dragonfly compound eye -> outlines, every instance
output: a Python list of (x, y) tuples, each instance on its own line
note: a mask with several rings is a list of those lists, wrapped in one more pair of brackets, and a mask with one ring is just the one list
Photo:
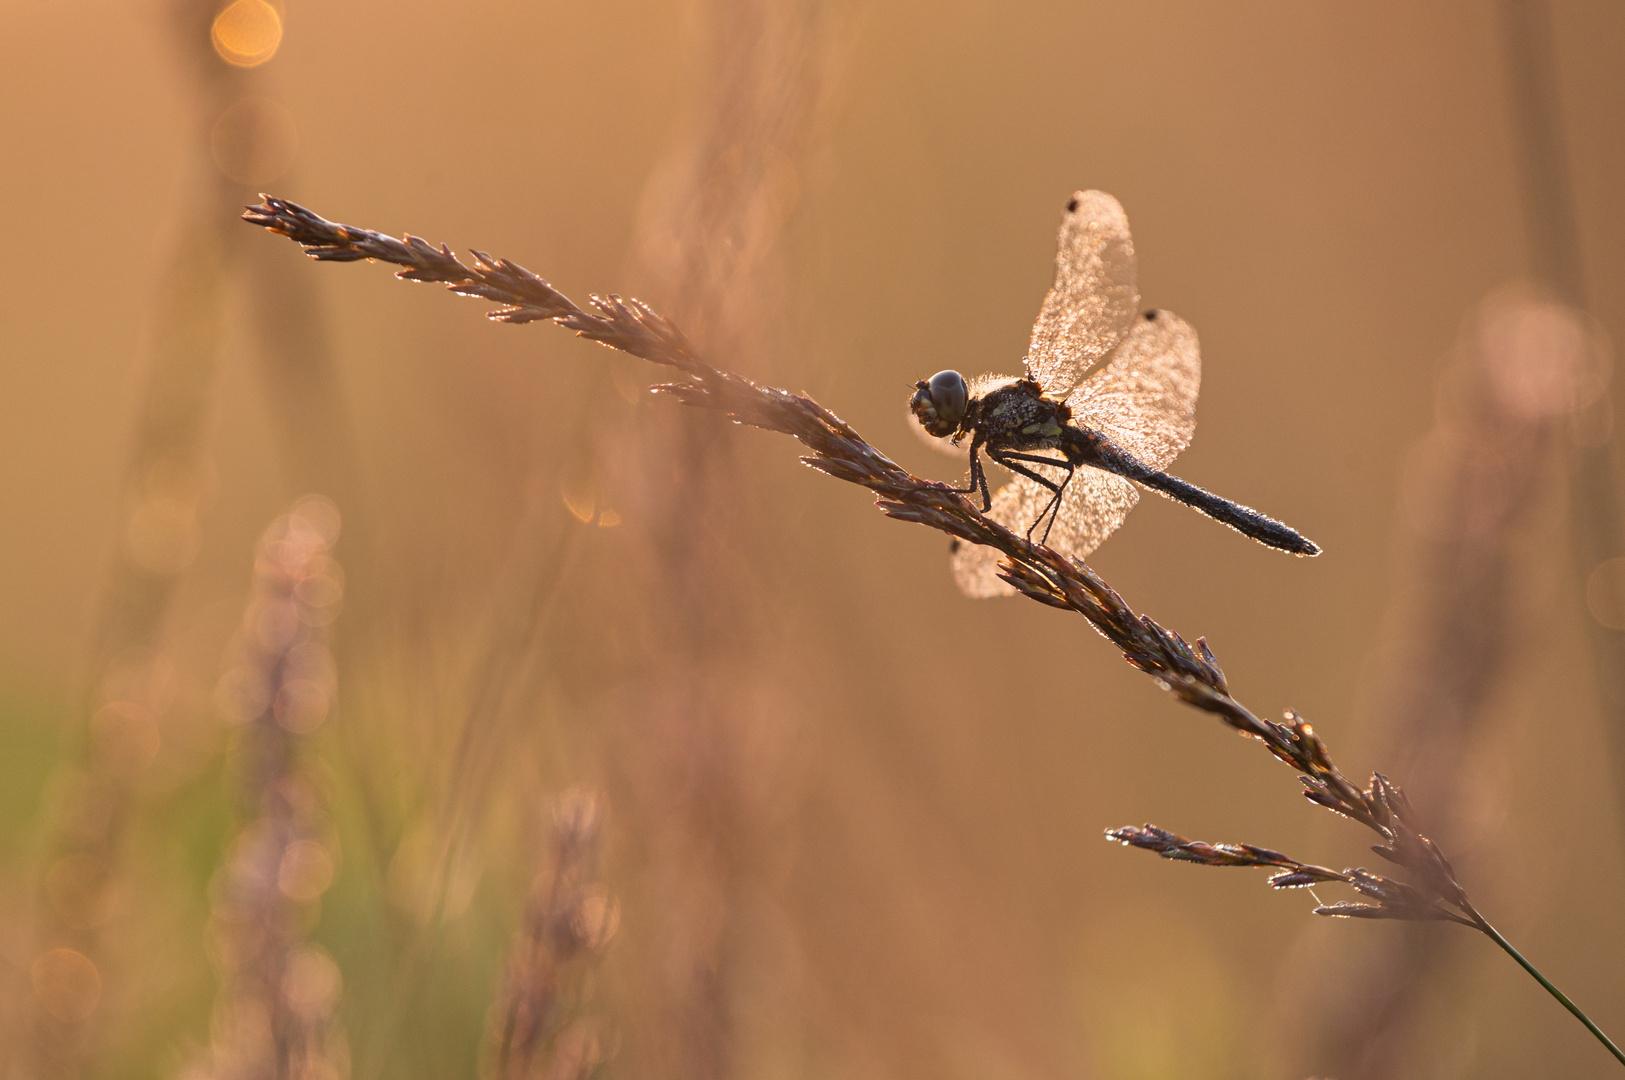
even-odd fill
[(924, 429), (933, 436), (947, 437), (955, 433), (965, 415), (968, 402), (968, 390), (964, 379), (957, 371), (947, 370), (937, 373), (928, 381), (919, 381), (910, 402), (911, 410)]

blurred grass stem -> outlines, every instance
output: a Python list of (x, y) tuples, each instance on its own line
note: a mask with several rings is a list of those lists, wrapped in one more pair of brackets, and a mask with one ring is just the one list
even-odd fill
[[(1467, 752), (1482, 741), (1493, 695), (1519, 671), (1514, 636), (1543, 610), (1527, 584), (1536, 575), (1526, 539), (1547, 529), (1548, 516), (1535, 512), (1563, 464), (1564, 438), (1573, 421), (1573, 405), (1589, 367), (1589, 328), (1570, 307), (1519, 289), (1504, 289), (1488, 296), (1465, 322), (1454, 356), (1439, 376), (1439, 410), (1433, 430), (1409, 452), (1394, 536), (1394, 579), (1372, 710), (1382, 744), (1372, 750), (1404, 775), (1423, 819), (1458, 851), (1475, 852), (1487, 838), (1473, 808), (1487, 799), (1488, 788), (1470, 782)], [(1421, 1001), (1433, 995), (1452, 960), (1449, 939), (1432, 925), (1414, 924), (1384, 942), (1363, 943), (1357, 954), (1324, 959), (1346, 970), (1338, 981), (1307, 980), (1286, 993), (1311, 996), (1317, 1042), (1314, 1062), (1350, 1080), (1376, 1080), (1393, 1075), (1417, 1052)], [(1314, 949), (1345, 948), (1329, 939)]]
[[(208, 424), (222, 365), (231, 272), (247, 277), (265, 346), (261, 365), (266, 396), (277, 422), (283, 465), (296, 490), (322, 490), (346, 502), (354, 486), (351, 443), (330, 349), (315, 317), (311, 286), (233, 236), (226, 213), (252, 191), (211, 161), (211, 132), (235, 104), (264, 89), (264, 73), (224, 64), (211, 43), (210, 28), (222, 6), (217, 0), (175, 0), (159, 7), (175, 37), (177, 54), (195, 75), (189, 90), (192, 142), (186, 186), (152, 307), (152, 342), (121, 487), (113, 559), (100, 593), (88, 665), (87, 723), (109, 701), (107, 683), (125, 669), (167, 670), (171, 659), (163, 654), (165, 619), (201, 545), (201, 525), (209, 493)], [(76, 764), (87, 778), (46, 829), (50, 858), (95, 859), (118, 878), (123, 842), (137, 814), (138, 778), (110, 769), (87, 737)], [(0, 1063), (16, 1054), (40, 1074), (68, 1078), (88, 1073), (113, 1021), (106, 1006), (71, 1024), (37, 1011), (11, 1039), (0, 1036)], [(71, 946), (95, 966), (106, 966), (105, 929), (70, 926), (51, 903), (39, 904), (34, 949)], [(250, 133), (241, 149), (251, 154), (260, 136)]]
[[(640, 655), (606, 726), (611, 799), (652, 855), (631, 895), (660, 979), (626, 983), (629, 993), (643, 993), (652, 1021), (629, 1033), (619, 1068), (705, 1080), (757, 1074), (756, 1047), (797, 1040), (787, 1029), (803, 1021), (772, 1005), (794, 995), (795, 969), (760, 959), (783, 949), (764, 878), (797, 764), (784, 742), (797, 721), (793, 710), (776, 710), (773, 724), (761, 723), (763, 679), (774, 646), (756, 599), (771, 567), (772, 544), (741, 446), (707, 417), (685, 410), (641, 410), (635, 424), (605, 422), (612, 413), (589, 400), (583, 409), (599, 423), (591, 442), (595, 466), (624, 503), (618, 534), (633, 598), (619, 620)], [(818, 126), (831, 77), (833, 6), (810, 0), (711, 0), (696, 7), (695, 32), (704, 72), (674, 126), (672, 143), (651, 170), (640, 194), (627, 274), (681, 322), (707, 356), (723, 361), (772, 355), (769, 345), (789, 340), (780, 327), (780, 265), (774, 256), (799, 188), (797, 178)]]
[[(1500, 0), (1504, 55), (1518, 142), (1518, 165), (1522, 180), (1528, 253), (1535, 275), (1555, 290), (1564, 301), (1583, 311), (1588, 309), (1588, 295), (1568, 152), (1563, 130), (1551, 10), (1546, 0)], [(1596, 425), (1606, 434), (1579, 446), (1570, 485), (1570, 516), (1580, 612), (1591, 642), (1600, 709), (1612, 751), (1616, 816), (1625, 824), (1625, 632), (1607, 627), (1588, 615), (1584, 599), (1585, 581), (1594, 568), (1611, 558), (1625, 555), (1625, 511), (1621, 505), (1619, 473), (1610, 426)], [(1607, 397), (1591, 406), (1594, 411), (1608, 409)]]

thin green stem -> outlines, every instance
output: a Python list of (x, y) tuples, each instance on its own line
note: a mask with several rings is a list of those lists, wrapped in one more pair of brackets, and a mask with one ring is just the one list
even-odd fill
[(1536, 968), (1504, 937), (1478, 913), (1469, 909), (1478, 927), (1514, 959), (1597, 1038), (1621, 1064), (1625, 1064), (1625, 1053), (1580, 1009)]

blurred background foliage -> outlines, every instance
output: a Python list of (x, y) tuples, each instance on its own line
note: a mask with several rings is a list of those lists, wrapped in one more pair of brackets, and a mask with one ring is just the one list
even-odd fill
[[(1175, 471), (1298, 526), (1327, 550), (1313, 563), (1280, 557), (1164, 500), (1147, 500), (1092, 562), (1141, 611), (1212, 646), (1252, 705), (1303, 711), (1351, 771), (1386, 768), (1428, 812), (1479, 906), (1612, 1034), (1623, 1030), (1616, 714), (1607, 690), (1623, 573), (1571, 523), (1614, 500), (1579, 463), (1612, 460), (1606, 337), (1625, 324), (1624, 8), (1595, 0), (1551, 4), (1546, 149), (1519, 118), (1518, 5), (897, 2), (357, 3), (11, 0), (0, 48), (1, 191), (11, 255), (0, 268), (0, 506), (0, 1010), (7, 1077), (403, 1076), (1108, 1077), (1604, 1075), (1612, 1063), (1537, 988), (1476, 938), (1310, 919), (1307, 896), (1269, 894), (1251, 876), (1189, 871), (1102, 844), (1100, 829), (1148, 819), (1206, 840), (1249, 840), (1334, 866), (1370, 861), (1357, 832), (1304, 805), (1282, 768), (1156, 693), (1078, 622), (1018, 601), (967, 602), (952, 589), (941, 536), (886, 523), (858, 493), (800, 468), (790, 444), (645, 398), (645, 367), (554, 331), (486, 325), (469, 303), (391, 281), (380, 268), (319, 267), (234, 218), (254, 190), (268, 189), (343, 221), (507, 255), (569, 291), (636, 294), (677, 319), (719, 364), (814, 396), (916, 472), (958, 478), (904, 429), (908, 387), (939, 368), (1013, 371), (1049, 277), (1059, 209), (1079, 186), (1116, 194), (1134, 226), (1143, 298), (1194, 323), (1207, 361), (1197, 439)], [(1536, 327), (1521, 364), (1577, 363), (1580, 408), (1530, 408), (1527, 381), (1495, 399), (1497, 311)], [(1496, 292), (1533, 277), (1589, 316)], [(244, 666), (312, 698), (245, 698)], [(1561, 159), (1556, 219), (1540, 170)], [(1549, 255), (1567, 220), (1570, 264)]]

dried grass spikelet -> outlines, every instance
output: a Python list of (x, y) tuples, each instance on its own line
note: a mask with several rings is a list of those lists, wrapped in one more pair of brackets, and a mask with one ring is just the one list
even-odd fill
[(337, 871), (338, 847), (321, 786), (303, 763), (309, 736), (326, 721), (337, 686), (327, 637), (342, 600), (342, 571), (328, 553), (339, 531), (338, 513), (329, 501), (310, 496), (268, 527), (257, 547), (251, 595), (234, 646), (235, 660), (221, 681), (216, 698), (225, 721), (237, 729), (233, 752), (241, 802), (248, 819), (229, 845), (227, 857), (211, 881), (210, 951), (221, 973), (208, 1050), (188, 1074), (212, 1080), (295, 1079), (344, 1080), (349, 1070), (348, 1046), (335, 1012), (342, 993), (342, 974), (330, 954), (305, 940), (311, 913)]
[[(1435, 425), (1407, 455), (1394, 544), (1395, 586), (1391, 591), (1371, 713), (1380, 752), (1406, 779), (1421, 817), (1459, 848), (1472, 851), (1486, 841), (1487, 811), (1505, 797), (1496, 785), (1472, 782), (1466, 763), (1484, 748), (1489, 704), (1516, 674), (1519, 643), (1545, 636), (1556, 613), (1530, 584), (1542, 576), (1530, 539), (1556, 540), (1548, 500), (1574, 445), (1590, 436), (1580, 423), (1603, 392), (1608, 372), (1606, 345), (1589, 318), (1526, 285), (1491, 292), (1468, 314), (1452, 356), (1439, 376)], [(1334, 964), (1344, 975), (1330, 982), (1301, 973), (1286, 992), (1311, 1015), (1312, 1061), (1334, 1064), (1347, 1080), (1391, 1076), (1417, 1055), (1423, 1001), (1434, 994), (1451, 959), (1448, 932), (1420, 925), (1360, 946), (1330, 938), (1302, 946), (1310, 951), (1299, 973)]]
[(1282, 722), (1262, 720), (1231, 696), (1224, 673), (1202, 638), (1192, 643), (1136, 612), (1087, 566), (1018, 535), (982, 514), (951, 486), (922, 480), (903, 470), (832, 413), (804, 395), (764, 386), (706, 363), (675, 325), (638, 300), (593, 296), (583, 310), (543, 279), (515, 263), (475, 250), (472, 265), (463, 264), (444, 244), (438, 248), (408, 234), (403, 239), (326, 220), (297, 204), (266, 195), (243, 215), (245, 221), (291, 238), (319, 261), (381, 260), (401, 266), (398, 278), (443, 284), (452, 292), (500, 304), (488, 317), (505, 323), (552, 321), (584, 337), (681, 372), (685, 380), (652, 388), (688, 406), (716, 411), (736, 422), (793, 436), (811, 451), (802, 462), (827, 474), (874, 491), (882, 512), (1000, 552), (999, 577), (1029, 599), (1081, 614), (1135, 666), (1183, 701), (1262, 744), (1299, 774), (1307, 798), (1378, 833), (1377, 854), (1410, 873), (1410, 881), (1397, 881), (1356, 867), (1338, 873), (1248, 845), (1203, 845), (1149, 826), (1109, 831), (1108, 838), (1201, 864), (1275, 866), (1278, 888), (1339, 879), (1355, 888), (1366, 899), (1316, 906), (1321, 915), (1371, 919), (1444, 920), (1471, 926), (1496, 942), (1578, 1018), (1624, 1064), (1625, 1054), (1506, 941), (1472, 905), (1442, 850), (1421, 831), (1415, 813), (1399, 788), (1379, 773), (1363, 789), (1342, 775), (1313, 727), (1288, 711)]
[(595, 876), (601, 841), (603, 802), (598, 793), (578, 788), (560, 797), (554, 804), (551, 828), (551, 864), (539, 870), (526, 905), (524, 920), (511, 941), (499, 995), (492, 1009), (488, 1042), (489, 1074), (501, 1080), (528, 1080), (537, 1076), (554, 1080), (574, 1080), (590, 1076), (606, 1054), (585, 1002), (594, 960), (612, 939), (620, 921), (617, 903)]

